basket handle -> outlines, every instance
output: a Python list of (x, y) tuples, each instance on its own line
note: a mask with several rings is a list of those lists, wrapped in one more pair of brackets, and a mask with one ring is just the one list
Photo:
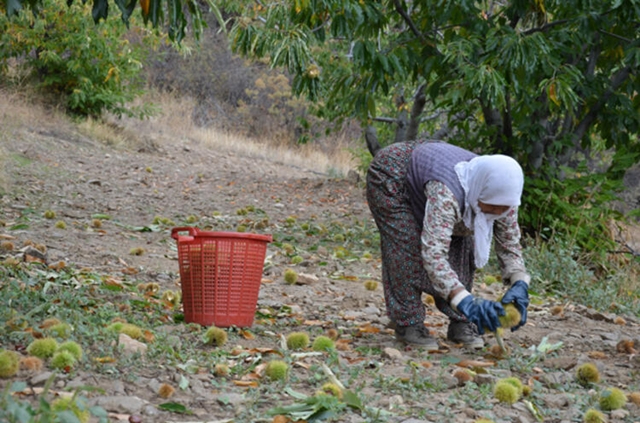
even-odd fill
[[(198, 233), (199, 232), (197, 228), (193, 227), (174, 227), (176, 228), (172, 228), (171, 235), (171, 237), (175, 239), (176, 240), (180, 239), (186, 241), (190, 241), (194, 239), (197, 235)], [(189, 236), (188, 237), (179, 235), (179, 232), (188, 232)]]

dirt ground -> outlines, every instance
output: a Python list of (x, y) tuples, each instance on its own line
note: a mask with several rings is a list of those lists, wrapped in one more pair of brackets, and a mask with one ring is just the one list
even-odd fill
[[(217, 229), (242, 224), (237, 210), (249, 206), (264, 210), (270, 224), (259, 233), (271, 233), (286, 225), (287, 217), (327, 224), (342, 220), (347, 226), (355, 221), (373, 225), (360, 184), (344, 179), (339, 179), (218, 148), (185, 138), (176, 140), (157, 136), (135, 148), (111, 147), (86, 137), (71, 124), (64, 126), (14, 125), (2, 146), (11, 158), (7, 165), (9, 194), (0, 197), (0, 217), (6, 225), (0, 232), (21, 241), (32, 240), (46, 245), (49, 264), (61, 261), (113, 275), (126, 275), (126, 269), (136, 269), (135, 278), (174, 288), (180, 285), (175, 243), (166, 230), (144, 232), (136, 229), (151, 225), (158, 216), (169, 218), (178, 225), (195, 216), (199, 224)], [(371, 259), (337, 263), (331, 252), (320, 249), (310, 252), (300, 245), (304, 261), (294, 268), (318, 279), (305, 285), (286, 285), (281, 275), (292, 263), (274, 245), (270, 245), (257, 308), (289, 305), (309, 322), (316, 322), (324, 329), (337, 328), (349, 342), (349, 348), (338, 353), (342, 366), (363, 365), (353, 351), (367, 348), (381, 353), (367, 358), (377, 370), (358, 382), (369, 404), (394, 413), (377, 421), (354, 412), (344, 412), (334, 421), (463, 422), (486, 416), (496, 421), (533, 422), (537, 419), (523, 400), (511, 406), (498, 403), (489, 396), (485, 404), (452, 376), (468, 359), (482, 362), (473, 369), (486, 368), (489, 373), (476, 379), (478, 386), (507, 375), (516, 375), (536, 388), (534, 402), (549, 422), (579, 422), (601, 387), (616, 386), (628, 393), (640, 390), (640, 326), (637, 318), (599, 313), (576, 304), (556, 304), (552, 299), (531, 307), (528, 326), (507, 336), (507, 343), (527, 357), (545, 339), (551, 344), (564, 342), (560, 349), (541, 355), (526, 373), (508, 360), (497, 360), (485, 350), (473, 352), (446, 343), (446, 319), (430, 305), (427, 324), (442, 346), (436, 354), (398, 345), (387, 325), (382, 290), (369, 291), (363, 287), (363, 280), (380, 280), (379, 253)], [(150, 406), (164, 402), (152, 388), (161, 380), (176, 380), (176, 370), (159, 366), (153, 371), (141, 370), (138, 382), (125, 385), (102, 375), (81, 374), (58, 383), (60, 389), (72, 383), (98, 384), (105, 392), (93, 399), (111, 412), (113, 422), (138, 414), (144, 423), (175, 421), (243, 421), (251, 389), (227, 384), (222, 393), (211, 384), (212, 374), (195, 375), (189, 387), (173, 398), (195, 412), (188, 416), (159, 411)], [(597, 364), (604, 381), (598, 386), (580, 390), (571, 384), (576, 365), (589, 361)], [(249, 347), (278, 348), (278, 339), (259, 326), (252, 329), (261, 335), (252, 340), (234, 340)], [(440, 387), (417, 394), (404, 394), (396, 386), (417, 376)], [(624, 410), (608, 413), (609, 421), (640, 422), (640, 407), (629, 403)], [(498, 296), (500, 287), (478, 285), (478, 296)], [(9, 232), (7, 228), (28, 216), (29, 226)], [(109, 215), (100, 228), (91, 225), (96, 215)], [(364, 336), (353, 336), (362, 327), (376, 328)], [(42, 218), (44, 210), (56, 211), (56, 219)], [(635, 342), (635, 348), (620, 349), (621, 341)], [(57, 220), (66, 221), (66, 230), (54, 227)], [(305, 366), (294, 369), (304, 381)], [(144, 248), (144, 255), (131, 255), (134, 248)], [(279, 402), (287, 404), (287, 396), (280, 392)], [(124, 398), (140, 400), (131, 406)]]

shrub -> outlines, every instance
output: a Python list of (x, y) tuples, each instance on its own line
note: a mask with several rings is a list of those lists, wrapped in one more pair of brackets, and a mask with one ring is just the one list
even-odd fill
[[(99, 25), (94, 24), (91, 14), (91, 5), (87, 2), (74, 2), (68, 6), (65, 2), (54, 0), (44, 0), (39, 11), (41, 18), (34, 21), (30, 11), (23, 11), (9, 21), (3, 13), (0, 17), (0, 26), (5, 28), (0, 37), (0, 63), (14, 57), (36, 81), (42, 90), (64, 101), (68, 112), (83, 116), (99, 116), (105, 111), (120, 115), (144, 117), (150, 113), (150, 107), (133, 108), (126, 105), (142, 93), (142, 81), (139, 76), (142, 69), (143, 49), (125, 39), (126, 28), (114, 14)], [(151, 32), (144, 36), (152, 37)]]

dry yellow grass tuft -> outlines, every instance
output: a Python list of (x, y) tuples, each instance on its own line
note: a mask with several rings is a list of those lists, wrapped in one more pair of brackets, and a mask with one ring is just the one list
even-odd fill
[[(300, 168), (320, 173), (345, 176), (355, 165), (352, 155), (348, 149), (354, 146), (345, 138), (335, 138), (331, 140), (330, 151), (324, 151), (315, 143), (294, 146), (285, 143), (274, 137), (262, 139), (252, 139), (215, 128), (200, 128), (193, 123), (191, 114), (195, 106), (195, 101), (188, 98), (181, 98), (165, 93), (150, 93), (138, 102), (155, 103), (162, 111), (156, 116), (143, 121), (126, 118), (118, 119), (117, 123), (121, 128), (123, 138), (128, 133), (157, 134), (161, 132), (163, 137), (171, 142), (197, 142), (228, 153), (255, 158), (262, 158), (270, 162), (286, 164), (291, 167)], [(156, 138), (157, 143), (163, 141)]]

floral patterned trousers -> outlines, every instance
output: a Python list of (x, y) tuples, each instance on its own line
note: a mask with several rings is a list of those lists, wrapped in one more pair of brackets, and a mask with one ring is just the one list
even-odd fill
[[(412, 151), (418, 143), (395, 143), (380, 150), (374, 158), (367, 172), (367, 187), (366, 191), (368, 204), (380, 233), (382, 261), (382, 279), (388, 317), (400, 327), (422, 323), (425, 317), (425, 306), (422, 300), (422, 292), (433, 295), (437, 308), (453, 321), (466, 321), (465, 317), (451, 308), (447, 300), (437, 295), (422, 263), (420, 242), (422, 223), (417, 221), (412, 211), (406, 184), (406, 174)], [(475, 269), (472, 237), (460, 237), (454, 236), (452, 240), (449, 253), (449, 263), (467, 290), (471, 292)]]

